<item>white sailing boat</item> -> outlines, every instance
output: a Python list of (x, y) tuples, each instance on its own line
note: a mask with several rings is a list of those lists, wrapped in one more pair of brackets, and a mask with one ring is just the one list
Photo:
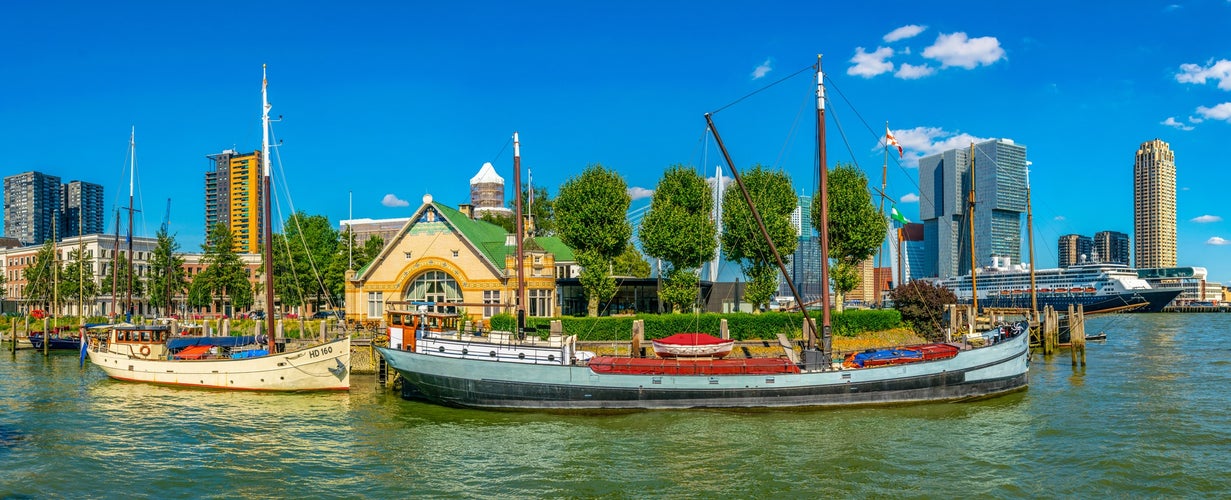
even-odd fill
[[(105, 338), (92, 340), (87, 350), (90, 361), (113, 379), (169, 385), (241, 390), (284, 391), (350, 390), (350, 339), (348, 335), (328, 342), (280, 352), (279, 345), (270, 334), (265, 348), (253, 344), (255, 337), (179, 337), (175, 325), (105, 325)], [(269, 103), (263, 67), (262, 94), (263, 105), (262, 114), (263, 136), (262, 142), (263, 178), (263, 213), (264, 269), (267, 311), (273, 311), (272, 245), (270, 213)], [(267, 315), (264, 332), (274, 332), (274, 315)]]

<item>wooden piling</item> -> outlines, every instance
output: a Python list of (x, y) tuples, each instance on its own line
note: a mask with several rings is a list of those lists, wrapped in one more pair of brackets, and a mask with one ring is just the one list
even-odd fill
[[(729, 333), (727, 319), (723, 318), (725, 319), (720, 319), (720, 335), (722, 339), (730, 339), (730, 335)], [(807, 338), (806, 334), (804, 338)]]
[(1070, 316), (1070, 338), (1072, 357), (1072, 364), (1075, 368), (1079, 362), (1082, 367), (1086, 367), (1086, 345), (1084, 321), (1084, 306), (1078, 304), (1074, 315)]
[(644, 339), (644, 325), (643, 320), (635, 320), (633, 323), (633, 327), (631, 345), (631, 351), (630, 355), (633, 357), (642, 357), (641, 344)]

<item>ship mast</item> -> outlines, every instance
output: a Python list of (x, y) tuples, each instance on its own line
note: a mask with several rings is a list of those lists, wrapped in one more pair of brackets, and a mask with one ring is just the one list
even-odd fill
[[(976, 317), (979, 311), (978, 304), (977, 279), (977, 266), (974, 231), (975, 227), (974, 216), (976, 198), (975, 194), (976, 190), (975, 161), (975, 150), (973, 141), (970, 145), (969, 161), (970, 173), (970, 185), (968, 197), (968, 205), (967, 214), (969, 225), (970, 261), (970, 270), (971, 276), (973, 313)], [(974, 319), (972, 316), (972, 323)]]
[(520, 173), (520, 150), (518, 133), (516, 131), (513, 135), (514, 154), (513, 158), (514, 166), (515, 202), (515, 230), (516, 252), (515, 260), (517, 285), (516, 307), (517, 327), (517, 333), (519, 338), (524, 335), (525, 323), (525, 294), (523, 256), (524, 225), (523, 218)]
[(1035, 261), (1032, 226), (1031, 190), (1029, 179), (1029, 162), (1027, 162), (1026, 181), (1026, 199), (1028, 247), (1030, 259), (1030, 278), (1032, 319), (1036, 324), (1038, 321), (1038, 310), (1037, 293), (1035, 269)]
[(816, 120), (820, 203), (819, 246), (821, 268), (820, 273), (822, 304), (822, 349), (826, 369), (828, 369), (832, 354), (829, 271), (828, 200), (825, 116), (824, 101), (825, 101), (821, 55), (818, 53), (816, 69)]
[(262, 68), (262, 160), (263, 171), (261, 201), (262, 205), (262, 232), (264, 260), (263, 265), (263, 272), (265, 280), (265, 330), (268, 340), (268, 350), (271, 355), (276, 353), (276, 344), (274, 332), (274, 305), (273, 262), (271, 227), (271, 165), (269, 153), (269, 112), (271, 108), (267, 98), (267, 88), (266, 67), (263, 63)]
[(126, 319), (131, 320), (131, 314), (133, 313), (132, 302), (133, 274), (133, 218), (134, 206), (133, 202), (134, 182), (136, 165), (135, 156), (135, 125), (130, 133), (130, 145), (131, 163), (129, 189), (128, 222), (127, 233), (128, 257), (127, 289), (126, 294), (125, 309)]

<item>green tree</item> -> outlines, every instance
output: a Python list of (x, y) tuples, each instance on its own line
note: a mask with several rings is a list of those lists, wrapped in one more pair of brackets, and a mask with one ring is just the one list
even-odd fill
[(556, 228), (563, 242), (573, 249), (583, 269), (579, 278), (588, 300), (588, 316), (597, 316), (599, 303), (610, 299), (616, 291), (616, 285), (609, 273), (609, 267), (614, 258), (625, 250), (631, 234), (631, 227), (625, 216), (631, 200), (627, 190), (627, 184), (618, 173), (606, 169), (599, 164), (588, 166), (580, 176), (570, 177), (560, 189), (554, 204)]
[(612, 264), (612, 274), (615, 276), (627, 276), (643, 278), (651, 276), (651, 266), (642, 255), (640, 251), (630, 242), (626, 247), (625, 251), (616, 257)]
[[(835, 262), (832, 274), (837, 307), (840, 312), (844, 303), (843, 296), (860, 285), (859, 264), (873, 256), (884, 240), (887, 229), (887, 221), (872, 202), (866, 175), (854, 165), (839, 163), (828, 175), (828, 217), (829, 255)], [(814, 203), (812, 207), (812, 220), (814, 228), (821, 230), (820, 203)], [(821, 200), (818, 192), (813, 200)]]
[(61, 300), (68, 303), (79, 303), (79, 310), (85, 310), (85, 305), (91, 303), (98, 293), (98, 285), (95, 280), (91, 262), (82, 258), (81, 248), (73, 248), (66, 257), (68, 263), (63, 266), (63, 270), (60, 275), (58, 289)]
[(655, 190), (649, 211), (641, 223), (639, 237), (648, 255), (666, 261), (670, 267), (666, 270), (667, 279), (659, 293), (668, 310), (690, 310), (697, 303), (699, 279), (695, 272), (703, 262), (712, 256), (717, 246), (715, 221), (711, 217), (713, 204), (708, 183), (695, 169), (677, 165), (667, 170)]
[(237, 310), (244, 310), (253, 304), (253, 291), (247, 276), (246, 268), (233, 249), (233, 235), (225, 224), (219, 223), (210, 229), (205, 243), (202, 244), (202, 263), (205, 269), (194, 277), (189, 288), (189, 296), (190, 304), (197, 307), (216, 305), (224, 309), (229, 304)]
[(302, 305), (309, 301), (318, 305), (327, 302), (326, 298), (331, 298), (325, 275), (333, 259), (337, 257), (340, 236), (337, 230), (333, 229), (327, 218), (319, 215), (310, 216), (298, 211), (285, 221), (283, 237), (274, 237), (274, 283), (276, 295), (284, 306), (290, 307)]
[(130, 274), (132, 275), (131, 283), (132, 287), (131, 297), (135, 301), (144, 296), (145, 288), (142, 280), (130, 264), (128, 252), (119, 251), (112, 264), (114, 273), (109, 272), (105, 274), (101, 284), (101, 289), (106, 293), (111, 293), (114, 289), (114, 296), (118, 314), (124, 314), (136, 308), (128, 305)]
[(59, 272), (59, 264), (56, 260), (54, 241), (48, 240), (36, 253), (30, 266), (23, 271), (23, 276), (27, 282), (23, 290), (23, 295), (29, 304), (39, 304), (42, 309), (50, 311), (53, 300), (54, 286), (53, 274)]
[(957, 299), (953, 292), (945, 288), (934, 286), (931, 282), (920, 280), (913, 280), (892, 290), (890, 296), (894, 303), (894, 308), (899, 311), (903, 320), (908, 323), (917, 334), (931, 341), (944, 341), (944, 334), (940, 327), (942, 323), (944, 306), (948, 304), (957, 304)]
[[(768, 304), (778, 286), (778, 272), (776, 260), (756, 223), (750, 209), (737, 185), (731, 184), (724, 193), (722, 220), (723, 225), (722, 244), (728, 260), (738, 263), (749, 281), (745, 293), (746, 300), (751, 303), (755, 311)], [(791, 214), (799, 204), (789, 177), (782, 171), (770, 171), (756, 164), (752, 169), (742, 174), (742, 180), (765, 225), (767, 231), (785, 264), (798, 245), (798, 236), (790, 220)]]
[(148, 285), (151, 304), (161, 309), (165, 315), (172, 311), (172, 304), (175, 297), (183, 293), (187, 289), (188, 281), (184, 267), (184, 259), (182, 254), (178, 253), (179, 245), (174, 236), (168, 234), (166, 228), (161, 228), (157, 234), (157, 245), (152, 253), (149, 265)]

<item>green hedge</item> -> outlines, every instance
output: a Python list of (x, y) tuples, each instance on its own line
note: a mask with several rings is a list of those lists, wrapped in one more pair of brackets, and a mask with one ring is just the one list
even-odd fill
[[(719, 335), (721, 319), (727, 319), (730, 337), (737, 340), (775, 339), (778, 333), (784, 333), (793, 339), (801, 336), (802, 313), (767, 312), (760, 314), (738, 313), (673, 314), (602, 317), (526, 318), (527, 329), (542, 337), (548, 335), (551, 319), (561, 319), (564, 331), (582, 341), (602, 341), (625, 340), (630, 338), (634, 319), (644, 320), (646, 339), (654, 339), (684, 332), (700, 332)], [(834, 335), (852, 337), (865, 332), (882, 331), (902, 326), (901, 316), (897, 310), (852, 310), (833, 314), (831, 320)], [(512, 315), (502, 314), (491, 317), (489, 323), (492, 330), (514, 331), (515, 319)], [(819, 313), (809, 313), (819, 327), (820, 320)]]

